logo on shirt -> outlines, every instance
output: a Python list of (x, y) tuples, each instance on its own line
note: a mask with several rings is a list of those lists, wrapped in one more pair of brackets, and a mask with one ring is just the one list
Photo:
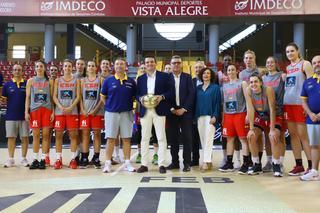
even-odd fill
[(296, 83), (296, 76), (289, 76), (291, 77), (287, 77), (286, 80), (286, 87), (294, 87)]
[(47, 103), (47, 94), (35, 94), (34, 97), (34, 102), (37, 103)]
[(237, 106), (237, 105), (236, 101), (228, 101), (230, 102), (226, 102), (226, 112), (236, 112)]
[(61, 99), (64, 99), (71, 100), (73, 96), (73, 91), (69, 90), (61, 90), (60, 93)]
[(85, 91), (85, 99), (88, 100), (97, 100), (98, 95), (97, 97), (97, 91), (88, 90), (90, 91)]
[(87, 125), (87, 121), (86, 120), (82, 120), (81, 126), (86, 127)]

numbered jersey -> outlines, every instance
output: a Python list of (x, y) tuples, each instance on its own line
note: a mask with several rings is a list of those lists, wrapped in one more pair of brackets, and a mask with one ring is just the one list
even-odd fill
[[(64, 107), (70, 107), (76, 98), (77, 80), (74, 76), (71, 80), (67, 81), (62, 78), (64, 77), (62, 77), (58, 79), (58, 97), (59, 103)], [(55, 109), (55, 115), (61, 115), (65, 114), (59, 109), (61, 108), (57, 107)], [(75, 115), (77, 115), (78, 114), (78, 110), (75, 106), (70, 114)]]
[(285, 84), (284, 104), (285, 105), (299, 105), (303, 104), (301, 102), (300, 95), (305, 77), (304, 73), (303, 72), (303, 65), (304, 61), (302, 59), (300, 62), (294, 65), (290, 64), (292, 65), (287, 66), (287, 74)]
[(36, 76), (36, 77), (33, 78), (33, 82), (31, 86), (31, 90), (30, 97), (31, 95), (30, 106), (30, 110), (31, 112), (36, 110), (41, 107), (47, 108), (48, 109), (52, 109), (52, 106), (50, 94), (50, 85), (49, 80), (48, 80), (45, 78), (40, 78)]

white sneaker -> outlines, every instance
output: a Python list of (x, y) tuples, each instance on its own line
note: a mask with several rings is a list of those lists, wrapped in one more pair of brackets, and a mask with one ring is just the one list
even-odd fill
[(29, 163), (26, 158), (22, 158), (21, 162), (19, 163), (24, 167), (29, 167)]
[(300, 177), (300, 180), (305, 181), (319, 181), (320, 179), (320, 177), (318, 171), (314, 170), (316, 169), (312, 169), (307, 173), (305, 174)]
[(220, 167), (219, 168), (224, 166), (226, 163), (226, 158), (223, 158), (220, 164)]
[(238, 169), (237, 170), (241, 167), (241, 163), (240, 159), (236, 160), (235, 159), (234, 165), (234, 169)]
[(130, 162), (126, 162), (124, 165), (124, 170), (131, 172), (136, 172), (136, 169), (132, 166)]
[(111, 163), (106, 161), (104, 167), (102, 171), (104, 172), (102, 173), (109, 173), (111, 170)]
[(5, 168), (7, 168), (15, 166), (15, 162), (14, 159), (9, 159), (5, 162), (4, 167)]

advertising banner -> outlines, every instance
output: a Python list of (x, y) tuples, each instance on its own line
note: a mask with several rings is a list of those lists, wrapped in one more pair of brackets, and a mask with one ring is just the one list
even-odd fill
[(320, 14), (320, 1), (316, 0), (23, 0), (0, 0), (0, 16), (21, 16), (26, 17), (30, 16), (39, 17), (137, 17), (141, 18), (160, 17), (224, 17), (247, 16), (272, 16), (295, 15), (307, 15)]

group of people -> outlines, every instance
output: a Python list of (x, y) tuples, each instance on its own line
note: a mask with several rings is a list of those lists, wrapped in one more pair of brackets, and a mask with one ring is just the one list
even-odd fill
[[(299, 48), (295, 43), (291, 43), (286, 46), (286, 55), (290, 63), (287, 67), (285, 73), (279, 70), (276, 59), (271, 56), (266, 59), (266, 71), (259, 70), (256, 65), (255, 60), (255, 53), (249, 50), (244, 53), (244, 59), (245, 69), (240, 72), (238, 79), (236, 67), (230, 63), (230, 56), (225, 57), (224, 69), (218, 73), (222, 93), (223, 113), (223, 134), (226, 139), (226, 149), (222, 165), (219, 170), (225, 172), (234, 170), (233, 160), (233, 154), (237, 143), (241, 142), (243, 158), (243, 163), (238, 172), (242, 175), (246, 173), (250, 175), (260, 174), (264, 171), (272, 171), (275, 177), (283, 177), (283, 164), (285, 152), (285, 145), (284, 132), (288, 128), (290, 136), (291, 145), (296, 163), (293, 169), (287, 173), (292, 176), (300, 176), (300, 180), (320, 180), (318, 171), (319, 159), (319, 144), (320, 124), (319, 119), (320, 105), (315, 103), (319, 95), (318, 89), (320, 69), (320, 56), (315, 56), (312, 60), (312, 64), (300, 57)], [(302, 150), (305, 152), (308, 163), (306, 171), (303, 166), (301, 154)], [(261, 161), (264, 147), (267, 155), (267, 163), (263, 168)]]
[[(55, 130), (56, 150), (55, 169), (62, 169), (62, 138), (64, 130), (68, 130), (71, 143), (71, 158), (69, 167), (75, 169), (79, 167), (86, 168), (91, 162), (97, 169), (101, 167), (99, 158), (101, 139), (101, 130), (105, 128), (106, 146), (106, 160), (102, 172), (111, 172), (113, 161), (112, 155), (120, 137), (123, 145), (124, 167), (127, 171), (142, 173), (148, 171), (150, 138), (157, 137), (157, 162), (160, 174), (169, 170), (180, 169), (179, 146), (183, 142), (183, 172), (189, 172), (192, 166), (198, 166), (200, 157), (199, 151), (200, 143), (203, 161), (199, 171), (204, 172), (212, 169), (213, 142), (217, 123), (221, 122), (223, 131), (223, 159), (219, 170), (223, 172), (234, 171), (236, 167), (240, 174), (256, 175), (266, 171), (272, 171), (275, 177), (282, 177), (285, 148), (284, 132), (288, 127), (296, 165), (288, 174), (293, 176), (302, 175), (300, 180), (319, 180), (318, 167), (319, 162), (320, 104), (316, 101), (319, 97), (320, 73), (320, 56), (315, 56), (311, 63), (300, 57), (298, 46), (294, 42), (286, 46), (286, 55), (290, 63), (284, 73), (278, 69), (276, 59), (271, 56), (266, 59), (266, 73), (257, 68), (255, 52), (248, 50), (244, 54), (245, 69), (239, 73), (230, 56), (225, 56), (222, 70), (217, 73), (200, 61), (195, 63), (196, 79), (183, 71), (182, 58), (177, 55), (172, 56), (166, 72), (156, 71), (156, 57), (146, 55), (142, 71), (135, 81), (126, 74), (126, 61), (120, 57), (114, 63), (114, 75), (110, 75), (109, 61), (103, 60), (100, 65), (101, 73), (97, 73), (97, 65), (93, 60), (86, 63), (82, 59), (76, 60), (76, 73), (72, 73), (73, 62), (67, 59), (63, 63), (63, 75), (57, 79), (53, 73), (49, 79), (45, 72), (46, 64), (40, 60), (35, 63), (36, 76), (26, 82), (22, 77), (22, 66), (17, 64), (13, 66), (13, 79), (4, 85), (1, 102), (7, 102), (6, 128), (8, 141), (9, 159), (4, 166), (11, 167), (14, 163), (13, 158), (15, 139), (19, 134), (22, 139), (22, 164), (27, 166), (26, 153), (29, 133), (28, 124), (33, 130), (33, 160), (30, 169), (44, 169), (50, 162), (48, 152), (53, 129)], [(136, 107), (141, 133), (139, 157), (140, 166), (137, 170), (130, 162), (134, 116), (133, 111), (134, 101), (138, 102)], [(91, 128), (94, 133), (94, 157), (89, 162), (89, 137)], [(152, 108), (146, 106), (145, 97), (151, 95), (156, 105)], [(303, 148), (308, 161), (308, 168), (304, 170), (301, 154)], [(167, 167), (166, 160), (167, 144), (170, 144), (171, 162)], [(266, 150), (267, 162), (263, 168), (261, 161), (264, 148)], [(42, 136), (42, 155), (39, 157), (40, 132)], [(241, 166), (240, 149), (242, 149), (243, 161)], [(236, 153), (236, 160), (233, 164), (233, 154)], [(58, 68), (51, 66), (50, 72)]]

